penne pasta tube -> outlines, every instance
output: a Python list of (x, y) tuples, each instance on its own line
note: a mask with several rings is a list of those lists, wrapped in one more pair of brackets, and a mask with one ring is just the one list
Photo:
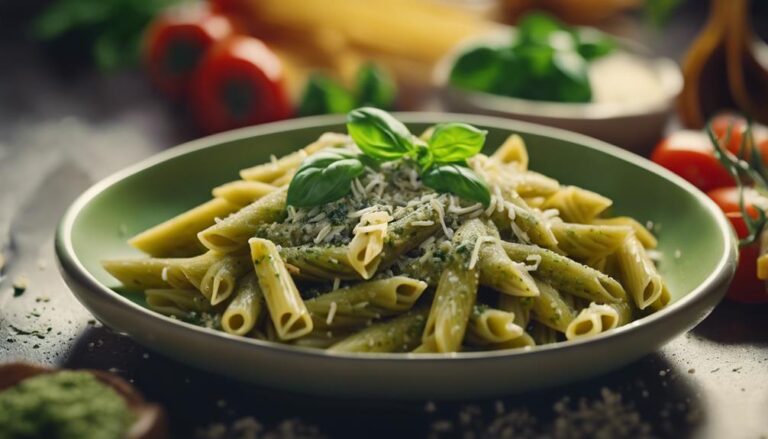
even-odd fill
[(203, 294), (210, 299), (212, 305), (216, 305), (228, 299), (234, 290), (238, 279), (240, 277), (252, 270), (246, 254), (233, 254), (221, 255), (214, 261), (206, 272), (201, 281), (200, 290)]
[(161, 289), (188, 289), (193, 287), (181, 271), (180, 266), (188, 259), (131, 258), (133, 259), (118, 259), (102, 261), (102, 267), (125, 287), (132, 290)]
[(438, 283), (432, 305), (422, 338), (426, 342), (430, 337), (434, 337), (434, 344), (438, 352), (455, 352), (459, 350), (464, 336), (469, 318), (477, 296), (478, 280), (477, 270), (469, 265), (470, 256), (479, 238), (485, 229), (481, 221), (476, 219), (468, 221), (458, 229), (452, 240), (457, 248), (453, 259), (443, 272)]
[(209, 311), (210, 307), (204, 297), (197, 290), (173, 289), (149, 289), (145, 291), (145, 301), (148, 308), (165, 315), (170, 315), (183, 318), (189, 318), (195, 312), (200, 312)]
[(543, 325), (564, 333), (569, 325), (575, 317), (576, 312), (560, 294), (557, 290), (547, 283), (539, 281), (537, 283), (540, 292), (539, 296), (531, 299), (532, 303), (531, 313), (534, 320)]
[(591, 224), (602, 225), (624, 226), (629, 227), (633, 230), (636, 237), (646, 249), (652, 249), (657, 247), (658, 241), (648, 229), (637, 221), (629, 217), (602, 218), (596, 218), (591, 221)]
[(198, 237), (206, 248), (223, 253), (231, 253), (246, 246), (249, 238), (253, 236), (261, 224), (279, 221), (285, 214), (287, 188), (281, 188), (246, 206), (218, 223), (213, 225), (198, 233)]
[(375, 324), (331, 346), (328, 350), (332, 352), (342, 353), (361, 352), (409, 352), (418, 346), (421, 342), (420, 334), (423, 330), (426, 319), (426, 309), (416, 309), (385, 322)]
[(372, 277), (375, 272), (370, 270), (370, 264), (378, 259), (383, 250), (384, 244), (384, 240), (387, 234), (387, 229), (388, 223), (392, 218), (386, 211), (377, 211), (362, 215), (358, 224), (353, 231), (354, 235), (348, 247), (347, 258), (352, 266), (360, 275), (364, 279), (368, 279)]
[(617, 251), (616, 260), (621, 277), (637, 308), (641, 310), (645, 309), (658, 300), (662, 294), (663, 284), (662, 279), (639, 240), (634, 236), (630, 236)]
[(484, 347), (491, 350), (519, 349), (529, 349), (536, 346), (536, 342), (530, 334), (523, 332), (524, 333), (520, 336), (504, 342), (488, 345)]
[(298, 338), (313, 331), (313, 324), (310, 315), (296, 287), (281, 258), (275, 245), (270, 241), (258, 238), (251, 238), (249, 242), (253, 264), (260, 288), (263, 292), (270, 315), (278, 336), (282, 340), (288, 340)]
[[(347, 280), (358, 280), (362, 277), (358, 271), (354, 269), (348, 259), (348, 248), (344, 246), (325, 246), (306, 245), (294, 247), (281, 247), (280, 252), (281, 256), (289, 266), (295, 267), (294, 273), (297, 277), (308, 280), (332, 280), (336, 279)], [(377, 258), (363, 268), (367, 273), (376, 273), (380, 263), (380, 258)]]
[(548, 198), (542, 206), (543, 209), (557, 209), (561, 218), (566, 222), (588, 224), (612, 205), (612, 201), (606, 197), (579, 187), (569, 186), (563, 188)]
[(192, 256), (204, 252), (205, 248), (198, 239), (197, 233), (215, 224), (216, 218), (223, 218), (237, 210), (239, 206), (224, 199), (216, 198), (151, 228), (135, 236), (128, 241), (130, 245), (154, 257), (183, 257)]
[(255, 181), (236, 180), (216, 187), (211, 191), (214, 197), (223, 199), (237, 206), (245, 206), (278, 189), (277, 187), (263, 182)]
[(533, 299), (529, 297), (517, 297), (501, 294), (498, 300), (498, 308), (514, 315), (514, 323), (523, 328), (527, 327), (530, 321), (531, 310), (533, 305)]
[(506, 342), (521, 336), (525, 330), (514, 322), (515, 317), (513, 313), (492, 308), (475, 306), (473, 311), (470, 316), (466, 338), (467, 342), (476, 345), (481, 345), (494, 344)]
[(503, 164), (514, 164), (520, 171), (528, 170), (529, 158), (525, 144), (522, 138), (517, 134), (512, 134), (498, 147), (490, 157), (492, 159)]
[(221, 318), (221, 323), (223, 330), (231, 334), (238, 335), (244, 335), (249, 333), (258, 323), (262, 313), (263, 308), (264, 296), (259, 286), (258, 281), (254, 273), (250, 273), (244, 277), (239, 281), (232, 300), (227, 306)]
[(632, 233), (632, 228), (625, 226), (599, 225), (591, 225), (560, 222), (552, 222), (550, 226), (558, 242), (558, 247), (569, 257), (585, 261), (600, 259), (614, 253)]
[(306, 307), (312, 315), (314, 321), (323, 327), (340, 327), (359, 326), (366, 323), (371, 319), (376, 319), (411, 309), (426, 288), (426, 283), (402, 276), (395, 277), (359, 283), (348, 287), (322, 294), (305, 302)]
[(553, 252), (539, 247), (503, 242), (503, 247), (511, 259), (523, 263), (533, 263), (531, 267), (533, 275), (547, 282), (559, 291), (600, 303), (607, 303), (620, 301), (625, 299), (626, 293), (621, 284), (614, 279), (594, 269)]
[(535, 282), (524, 266), (511, 260), (501, 245), (498, 231), (492, 222), (485, 223), (487, 234), (484, 238), (480, 238), (476, 246), (477, 254), (473, 253), (471, 257), (470, 265), (475, 261), (478, 267), (480, 284), (494, 289), (508, 295), (527, 297), (537, 296), (539, 292)]

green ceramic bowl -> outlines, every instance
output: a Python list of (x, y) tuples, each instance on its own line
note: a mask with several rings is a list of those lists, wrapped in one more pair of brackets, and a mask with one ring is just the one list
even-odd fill
[(269, 160), (270, 154), (281, 155), (308, 144), (325, 131), (345, 131), (342, 116), (328, 116), (308, 118), (243, 129), (208, 137), (166, 151), (100, 182), (83, 194), (69, 209), (58, 228), (56, 250), (64, 278), (77, 297), (99, 320), (154, 350), (197, 367), (255, 383), (302, 392), (332, 395), (403, 398), (464, 398), (497, 395), (562, 384), (600, 374), (632, 362), (700, 322), (721, 299), (734, 273), (737, 257), (734, 237), (724, 216), (708, 198), (685, 181), (640, 157), (593, 139), (564, 131), (497, 118), (452, 114), (407, 113), (396, 115), (416, 133), (437, 122), (464, 121), (489, 131), (487, 145), (491, 151), (511, 133), (521, 133), (529, 148), (532, 168), (568, 184), (578, 185), (604, 194), (615, 201), (614, 212), (656, 224), (662, 256), (660, 267), (675, 301), (662, 311), (591, 339), (544, 346), (527, 351), (472, 352), (442, 355), (376, 354), (345, 355), (279, 345), (208, 330), (159, 315), (142, 307), (140, 295), (119, 294), (111, 288), (118, 285), (100, 266), (101, 259), (139, 255), (124, 242), (130, 236), (210, 198), (211, 187), (237, 178), (239, 169)]

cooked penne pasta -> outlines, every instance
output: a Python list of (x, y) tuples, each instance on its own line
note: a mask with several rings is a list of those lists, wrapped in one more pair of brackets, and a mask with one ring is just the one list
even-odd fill
[(614, 279), (596, 270), (548, 250), (533, 246), (504, 242), (503, 247), (512, 260), (524, 263), (529, 263), (534, 275), (546, 281), (558, 290), (582, 298), (600, 303), (607, 303), (625, 300), (626, 292), (620, 283)]
[(216, 218), (223, 218), (237, 210), (239, 206), (224, 199), (216, 198), (149, 229), (135, 236), (128, 241), (130, 245), (154, 257), (180, 257), (193, 256), (204, 252), (205, 248), (198, 239), (197, 233), (215, 224)]
[(588, 223), (593, 220), (612, 205), (612, 200), (593, 192), (572, 186), (562, 188), (546, 200), (542, 206), (543, 209), (556, 209), (563, 220), (567, 222), (578, 223)]
[(547, 283), (539, 281), (537, 283), (540, 292), (539, 296), (531, 299), (532, 303), (531, 312), (533, 319), (543, 325), (564, 333), (569, 325), (575, 317), (575, 313), (573, 308), (560, 294), (557, 290)]
[(636, 237), (646, 249), (653, 249), (657, 247), (658, 241), (648, 229), (637, 221), (629, 217), (615, 217), (613, 218), (596, 218), (591, 221), (591, 224), (602, 225), (627, 226), (633, 230)]
[(233, 252), (246, 246), (249, 238), (253, 236), (260, 224), (276, 221), (285, 215), (285, 205), (287, 188), (281, 188), (246, 206), (230, 216), (198, 233), (198, 237), (206, 248), (223, 253)]
[(475, 306), (469, 320), (467, 338), (468, 342), (475, 345), (481, 345), (496, 344), (506, 342), (521, 336), (524, 332), (523, 328), (514, 323), (515, 317), (513, 313), (492, 308)]
[[(632, 218), (606, 216), (612, 200), (585, 189), (562, 185), (557, 180), (529, 170), (529, 156), (521, 136), (512, 134), (493, 155), (465, 155), (481, 149), (487, 132), (460, 124), (436, 125), (417, 138), (375, 109), (358, 109), (349, 116), (349, 135), (327, 133), (303, 149), (239, 171), (242, 178), (213, 188), (214, 199), (132, 238), (131, 244), (151, 255), (142, 259), (116, 259), (103, 261), (104, 269), (130, 290), (145, 291), (147, 308), (231, 334), (293, 346), (338, 352), (441, 353), (483, 350), (523, 349), (600, 334), (665, 307), (673, 299), (647, 251), (658, 244), (650, 231)], [(360, 127), (377, 119), (375, 135)], [(311, 155), (330, 146), (338, 148), (333, 154)]]
[(254, 267), (260, 288), (263, 292), (273, 324), (278, 336), (282, 340), (288, 340), (298, 338), (311, 332), (313, 328), (312, 320), (304, 303), (274, 244), (270, 241), (258, 238), (252, 238), (249, 242)]
[(478, 284), (478, 276), (477, 271), (474, 267), (470, 267), (470, 256), (485, 229), (484, 225), (478, 220), (470, 220), (461, 227), (456, 233), (453, 240), (456, 246), (465, 249), (456, 253), (453, 259), (443, 272), (436, 289), (435, 295), (422, 339), (425, 343), (430, 337), (434, 337), (435, 347), (438, 352), (454, 352), (458, 350), (463, 340), (469, 318), (476, 299)]
[(632, 229), (626, 226), (590, 225), (555, 221), (550, 226), (558, 242), (558, 247), (569, 257), (585, 261), (601, 259), (614, 253), (632, 233)]
[(227, 306), (222, 316), (221, 322), (222, 328), (225, 332), (236, 335), (244, 335), (250, 332), (259, 322), (263, 309), (264, 296), (261, 290), (257, 279), (254, 273), (251, 273), (239, 280), (233, 299)]
[(363, 214), (358, 224), (353, 230), (354, 235), (349, 245), (347, 257), (351, 265), (360, 275), (364, 279), (370, 279), (373, 275), (375, 271), (371, 269), (371, 263), (378, 259), (383, 250), (384, 244), (384, 240), (387, 234), (387, 225), (392, 218), (387, 212), (381, 211), (374, 212)]
[(149, 289), (145, 291), (145, 300), (148, 308), (165, 315), (187, 318), (191, 317), (193, 313), (209, 311), (210, 307), (204, 297), (197, 290), (173, 289)]
[(639, 240), (634, 236), (629, 236), (617, 252), (616, 257), (621, 277), (636, 306), (641, 310), (645, 309), (662, 296), (663, 282), (654, 265), (651, 261)]
[(134, 258), (132, 259), (118, 259), (101, 261), (103, 268), (120, 282), (124, 287), (137, 290), (154, 289), (188, 289), (194, 287), (184, 275), (180, 267), (186, 259), (182, 259)]
[(215, 198), (223, 199), (233, 204), (241, 207), (252, 203), (268, 194), (277, 190), (277, 187), (269, 184), (257, 181), (236, 180), (219, 186), (213, 189), (212, 193)]
[(331, 346), (328, 351), (341, 353), (362, 352), (409, 352), (418, 346), (421, 342), (420, 335), (423, 330), (426, 319), (426, 310), (414, 310), (385, 322), (375, 324)]
[(524, 171), (528, 169), (529, 159), (523, 138), (516, 134), (512, 134), (506, 139), (490, 157), (492, 159), (504, 164), (512, 164), (516, 165), (518, 169)]

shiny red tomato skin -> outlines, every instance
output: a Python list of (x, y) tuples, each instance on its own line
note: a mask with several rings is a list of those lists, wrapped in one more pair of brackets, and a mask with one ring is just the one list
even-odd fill
[(651, 159), (656, 163), (670, 170), (693, 184), (702, 191), (709, 191), (717, 188), (735, 185), (735, 182), (728, 172), (720, 163), (714, 155), (714, 149), (707, 135), (699, 131), (682, 130), (674, 133), (661, 141), (652, 152)]
[[(746, 303), (759, 303), (768, 302), (768, 295), (765, 282), (757, 278), (757, 266), (756, 261), (760, 254), (760, 247), (759, 242), (739, 249), (739, 264), (735, 273), (734, 278), (728, 291), (726, 297), (735, 301)], [(731, 223), (737, 235), (740, 239), (748, 236), (748, 230), (741, 214), (738, 200), (739, 198), (738, 188), (734, 187), (722, 188), (711, 191), (707, 194), (723, 211)], [(750, 202), (760, 195), (750, 189), (745, 191), (745, 200), (747, 204), (747, 210), (751, 216), (757, 216), (757, 212)]]
[[(728, 139), (726, 146), (727, 150), (734, 154), (739, 154), (747, 127), (747, 122), (745, 118), (737, 114), (729, 113), (723, 113), (714, 117), (710, 122), (713, 132), (718, 139), (722, 142)], [(763, 159), (763, 164), (768, 165), (768, 129), (764, 126), (754, 123), (752, 124), (752, 135), (756, 144), (758, 144), (760, 153)], [(749, 160), (750, 154), (749, 149), (742, 152), (743, 156)]]
[(155, 19), (148, 28), (145, 34), (143, 56), (146, 67), (154, 85), (167, 96), (173, 99), (179, 99), (186, 95), (198, 64), (208, 49), (216, 43), (229, 37), (236, 32), (236, 27), (230, 17), (213, 12), (209, 6), (203, 4), (191, 6), (186, 5), (169, 9)]
[(261, 41), (250, 36), (236, 35), (214, 46), (203, 59), (193, 81), (192, 92), (192, 110), (200, 128), (207, 133), (218, 132), (239, 127), (284, 119), (292, 116), (292, 108), (285, 81), (283, 66), (279, 58)]

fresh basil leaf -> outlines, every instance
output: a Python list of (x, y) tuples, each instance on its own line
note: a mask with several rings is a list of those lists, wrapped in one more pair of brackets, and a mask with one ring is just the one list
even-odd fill
[(308, 80), (299, 105), (298, 114), (302, 116), (337, 113), (346, 113), (354, 108), (354, 98), (347, 90), (334, 80), (322, 75), (314, 74)]
[(349, 112), (347, 119), (347, 128), (349, 134), (360, 149), (368, 156), (381, 161), (388, 161), (398, 159), (417, 149), (412, 140), (412, 135), (402, 123), (383, 110), (370, 107), (362, 107)]
[(480, 46), (472, 49), (464, 53), (455, 61), (450, 74), (450, 83), (458, 87), (469, 90), (488, 92), (493, 91), (499, 83), (503, 82), (505, 75), (504, 61), (502, 56), (498, 49), (491, 47)]
[(357, 177), (363, 173), (365, 167), (356, 154), (345, 150), (333, 149), (319, 152), (311, 156), (304, 161), (292, 179), (288, 189), (287, 198), (287, 204), (296, 207), (310, 207), (325, 204), (342, 198), (351, 191), (351, 182)]
[(616, 44), (615, 40), (608, 35), (595, 29), (587, 27), (583, 27), (576, 30), (576, 35), (578, 42), (577, 51), (585, 60), (590, 61), (599, 58), (608, 54), (615, 50)]
[(555, 89), (557, 93), (556, 100), (562, 102), (590, 102), (592, 99), (592, 91), (588, 75), (588, 67), (586, 61), (577, 52), (557, 52), (553, 58), (554, 74)]
[(464, 160), (480, 152), (484, 144), (487, 132), (463, 123), (445, 123), (436, 126), (433, 133), (428, 142), (429, 149), (437, 162), (455, 162)]
[(374, 63), (367, 63), (358, 70), (357, 81), (357, 106), (371, 106), (383, 109), (388, 109), (392, 107), (394, 103), (396, 95), (396, 86), (391, 77)]
[(476, 174), (470, 168), (454, 164), (438, 164), (424, 171), (421, 176), (424, 185), (442, 193), (452, 193), (464, 199), (479, 202), (486, 206), (490, 204), (490, 193), (486, 183)]
[(575, 50), (577, 41), (575, 36), (569, 27), (560, 22), (549, 14), (537, 12), (528, 14), (519, 21), (517, 27), (517, 36), (513, 41), (513, 45), (518, 46), (536, 46), (549, 47), (555, 50)]

